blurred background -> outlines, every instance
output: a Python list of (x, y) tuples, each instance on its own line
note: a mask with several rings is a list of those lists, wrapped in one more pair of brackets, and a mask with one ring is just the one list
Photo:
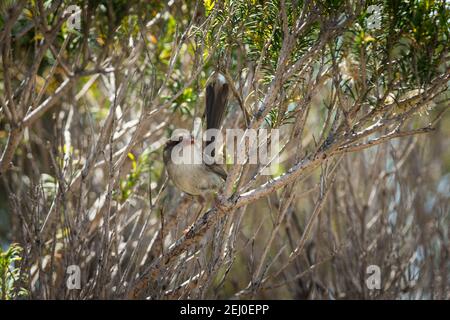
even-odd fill
[[(231, 96), (224, 128), (245, 127), (242, 109), (254, 116), (276, 74), (277, 64), (283, 45), (283, 20), (290, 29), (303, 11), (315, 16), (298, 40), (291, 58), (293, 64), (315, 47), (319, 53), (306, 72), (283, 83), (274, 108), (264, 119), (265, 128), (280, 128), (286, 147), (272, 177), (257, 176), (250, 184), (255, 188), (290, 169), (298, 160), (314, 152), (326, 135), (329, 118), (334, 117), (339, 93), (352, 102), (367, 101), (359, 112), (366, 112), (376, 99), (373, 91), (392, 89), (391, 104), (427, 88), (433, 78), (448, 74), (448, 5), (443, 1), (233, 1), (34, 1), (1, 1), (0, 16), (2, 59), (0, 70), (0, 150), (4, 152), (16, 127), (21, 134), (7, 169), (2, 172), (0, 187), (0, 291), (2, 299), (49, 299), (127, 298), (133, 283), (151, 262), (163, 255), (197, 216), (198, 203), (167, 182), (162, 156), (162, 146), (175, 128), (192, 129), (194, 118), (203, 116), (205, 83), (214, 70), (225, 70), (240, 94)], [(444, 86), (428, 105), (401, 121), (402, 126), (411, 130), (426, 126), (439, 117), (429, 133), (402, 137), (353, 153), (341, 154), (287, 186), (222, 218), (207, 234), (176, 261), (161, 268), (159, 278), (147, 286), (145, 297), (161, 299), (195, 298), (330, 299), (450, 299), (449, 225), (450, 200), (450, 121), (448, 88)], [(368, 29), (366, 8), (372, 3), (383, 7), (383, 29), (375, 31)], [(69, 290), (66, 285), (68, 265), (81, 267), (81, 289)], [(69, 27), (63, 8), (75, 4), (81, 8), (79, 30)], [(351, 23), (326, 40), (327, 45), (319, 48), (315, 44), (345, 16)], [(369, 265), (380, 269), (380, 288), (370, 289), (367, 284)], [(46, 111), (22, 128), (19, 120), (43, 105)], [(323, 67), (338, 66), (318, 85), (318, 75)], [(300, 113), (305, 122), (300, 136), (292, 136)], [(407, 114), (410, 109), (399, 105), (388, 112)], [(307, 233), (311, 216), (315, 221)]]

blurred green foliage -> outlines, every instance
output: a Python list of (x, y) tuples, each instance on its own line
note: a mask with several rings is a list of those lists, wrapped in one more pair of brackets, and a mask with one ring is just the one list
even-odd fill
[(26, 280), (25, 275), (21, 273), (19, 266), (21, 259), (21, 253), (23, 249), (17, 244), (11, 244), (4, 252), (0, 246), (0, 298), (3, 300), (9, 300), (27, 296), (27, 291), (25, 288), (21, 288), (20, 285)]
[[(82, 19), (82, 30), (70, 30), (64, 23), (54, 44), (57, 49), (68, 39), (68, 45), (61, 55), (66, 61), (74, 61), (79, 52), (90, 53), (100, 61), (107, 57), (116, 69), (117, 84), (121, 82), (122, 61), (131, 54), (135, 40), (144, 37), (146, 46), (144, 53), (135, 61), (141, 74), (137, 83), (154, 81), (155, 88), (167, 81), (167, 88), (158, 94), (162, 103), (170, 101), (184, 86), (199, 58), (207, 60), (204, 69), (190, 87), (186, 88), (168, 107), (167, 114), (175, 114), (174, 121), (191, 124), (192, 117), (200, 114), (198, 107), (201, 101), (201, 93), (208, 77), (215, 68), (224, 68), (237, 80), (251, 68), (260, 63), (261, 71), (260, 89), (268, 86), (273, 79), (283, 45), (284, 35), (281, 5), (282, 0), (200, 0), (202, 19), (213, 19), (212, 28), (205, 32), (194, 23), (188, 38), (180, 48), (178, 56), (174, 57), (176, 45), (192, 18), (197, 1), (185, 1), (168, 10), (166, 1), (88, 0), (86, 10), (90, 19)], [(367, 98), (372, 107), (380, 103), (379, 94), (394, 83), (398, 84), (394, 99), (412, 90), (422, 88), (439, 73), (444, 71), (443, 55), (448, 54), (450, 30), (450, 2), (441, 0), (379, 0), (367, 2), (344, 35), (332, 39), (323, 49), (322, 61), (329, 67), (334, 59), (340, 64), (342, 80), (339, 84), (345, 93), (354, 100)], [(62, 167), (66, 151), (72, 160), (74, 175), (82, 169), (84, 151), (77, 141), (67, 150), (65, 145), (59, 146), (55, 136), (57, 117), (49, 113), (43, 117), (40, 129), (32, 128), (23, 145), (15, 151), (23, 172), (10, 174), (14, 179), (31, 190), (38, 183), (46, 198), (41, 203), (44, 211), (54, 198), (58, 187), (57, 172), (47, 154), (56, 149), (55, 164)], [(119, 204), (147, 193), (164, 173), (160, 150), (154, 152), (149, 147), (138, 156), (130, 152), (127, 160), (132, 167), (113, 192), (114, 198)], [(348, 0), (319, 0), (313, 2), (320, 19), (309, 24), (297, 39), (288, 63), (293, 64), (301, 59), (331, 26), (345, 16)], [(99, 80), (89, 87), (75, 111), (73, 133), (88, 136), (96, 134), (113, 103)], [(13, 39), (12, 60), (21, 62), (25, 70), (34, 60), (35, 48), (44, 43), (44, 37), (36, 27), (23, 32), (36, 16), (38, 8), (35, 1), (29, 1), (12, 30), (12, 35), (22, 35)], [(20, 264), (22, 248), (13, 244), (5, 251), (0, 251), (0, 295), (7, 300), (26, 295), (26, 291), (20, 288)], [(265, 118), (265, 126), (273, 128), (292, 122), (300, 101), (310, 97), (293, 95), (286, 98), (286, 105), (278, 103)], [(435, 176), (443, 176), (450, 171), (450, 149), (448, 145), (450, 115), (446, 114), (442, 120), (438, 133), (448, 141), (438, 142), (443, 159), (439, 159), (431, 152), (426, 156), (439, 167)], [(10, 226), (12, 217), (7, 189), (0, 185), (0, 241), (11, 241), (15, 236)], [(312, 112), (313, 124), (304, 129), (315, 134), (326, 120), (328, 109), (326, 96), (314, 104)], [(40, 65), (36, 81), (36, 94), (41, 89), (57, 60), (53, 52), (49, 49)], [(148, 98), (131, 91), (128, 101), (132, 101), (120, 120), (137, 119)], [(292, 30), (294, 22), (302, 11), (306, 1), (284, 0), (288, 29)], [(368, 27), (368, 5), (378, 5), (381, 9), (382, 28), (373, 30)], [(65, 77), (64, 70), (58, 67), (45, 92), (46, 97), (52, 95)], [(0, 29), (4, 28), (6, 11), (15, 0), (0, 1)], [(3, 114), (0, 114), (0, 151), (6, 144), (8, 128), (4, 124)], [(149, 22), (163, 12), (162, 17), (145, 34), (141, 34), (140, 24)], [(98, 67), (95, 61), (84, 61), (73, 62), (75, 71), (84, 67), (91, 69)], [(292, 83), (299, 83), (303, 80), (296, 73), (286, 83), (283, 89), (288, 92)], [(82, 75), (76, 85), (76, 92), (80, 91), (92, 77)], [(282, 174), (290, 167), (283, 164), (275, 168), (275, 177)], [(239, 255), (236, 263), (242, 271), (248, 261)], [(253, 220), (243, 226), (243, 232), (251, 234)], [(361, 79), (362, 64), (367, 72), (367, 86)], [(4, 95), (3, 73), (0, 69), (0, 94)], [(58, 237), (62, 238), (71, 232), (68, 228), (59, 230)], [(85, 3), (80, 1), (62, 1), (63, 6)], [(40, 149), (46, 140), (52, 143), (44, 153)], [(86, 196), (90, 197), (106, 190), (100, 187)], [(45, 18), (50, 25), (56, 17), (49, 13)], [(48, 0), (43, 2), (46, 10), (56, 2)], [(29, 195), (11, 187), (8, 192)], [(165, 126), (166, 133), (179, 123)], [(231, 293), (233, 284), (229, 282), (226, 287)], [(205, 36), (206, 47), (199, 45)], [(20, 87), (19, 77), (13, 85)], [(232, 100), (230, 108), (236, 107), (236, 102)], [(83, 34), (83, 28), (89, 28), (89, 32)], [(31, 161), (40, 171), (30, 166)], [(93, 143), (91, 136), (87, 143)]]

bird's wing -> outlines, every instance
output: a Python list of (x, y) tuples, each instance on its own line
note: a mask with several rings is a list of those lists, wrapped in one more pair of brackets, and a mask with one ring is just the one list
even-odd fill
[(215, 164), (206, 165), (207, 169), (217, 174), (224, 180), (226, 180), (227, 176), (227, 173), (221, 165), (217, 164), (213, 163)]

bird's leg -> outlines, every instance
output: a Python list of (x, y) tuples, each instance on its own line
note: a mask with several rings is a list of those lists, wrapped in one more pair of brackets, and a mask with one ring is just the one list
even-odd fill
[(206, 199), (202, 196), (200, 196), (196, 199), (199, 201), (197, 201), (200, 207), (197, 213), (196, 214), (192, 224), (183, 231), (184, 234), (186, 235), (188, 232), (193, 226), (200, 216), (204, 208), (204, 203), (205, 205)]
[(198, 203), (200, 207), (198, 212), (195, 217), (194, 222), (195, 223), (200, 216), (204, 208), (204, 207), (206, 200), (203, 196), (199, 196), (198, 199)]

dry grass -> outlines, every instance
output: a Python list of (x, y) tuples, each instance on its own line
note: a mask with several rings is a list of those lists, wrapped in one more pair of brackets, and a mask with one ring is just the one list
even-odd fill
[[(245, 38), (228, 36), (240, 28), (250, 34), (261, 24), (239, 24), (233, 19), (241, 13), (239, 6), (220, 1), (207, 14), (200, 1), (155, 6), (153, 12), (137, 1), (115, 11), (111, 2), (104, 9), (81, 2), (87, 21), (79, 34), (60, 31), (67, 18), (61, 6), (35, 7), (25, 1), (17, 1), (3, 16), (0, 38), (2, 51), (0, 136), (2, 154), (0, 160), (2, 206), (7, 208), (9, 230), (3, 238), (23, 246), (20, 276), (13, 286), (28, 289), (28, 299), (181, 299), (250, 298), (283, 299), (449, 299), (449, 179), (448, 84), (450, 77), (448, 46), (428, 59), (439, 66), (419, 84), (410, 79), (412, 72), (401, 73), (399, 64), (408, 57), (393, 58), (370, 41), (357, 51), (347, 31), (356, 28), (366, 2), (354, 1), (352, 7), (339, 7), (341, 16), (314, 2), (306, 1), (297, 15), (290, 8), (291, 2), (277, 1), (272, 35), (265, 33), (257, 58)], [(203, 115), (203, 85), (211, 72), (219, 68), (233, 85), (233, 95), (225, 121), (225, 128), (259, 128), (280, 129), (283, 147), (280, 151), (282, 162), (274, 176), (261, 176), (258, 165), (229, 165), (227, 184), (195, 222), (200, 207), (196, 200), (182, 194), (167, 180), (160, 150), (173, 128), (191, 128), (194, 117)], [(377, 265), (381, 272), (381, 289), (370, 290), (366, 285), (368, 266)], [(68, 289), (68, 268), (72, 264), (80, 267), (81, 289)], [(381, 47), (395, 46), (398, 39), (387, 40), (381, 36), (374, 41)], [(23, 9), (32, 10), (34, 18), (25, 20)], [(350, 41), (351, 45), (339, 45), (335, 40)], [(42, 39), (32, 42), (34, 35), (42, 34)]]

